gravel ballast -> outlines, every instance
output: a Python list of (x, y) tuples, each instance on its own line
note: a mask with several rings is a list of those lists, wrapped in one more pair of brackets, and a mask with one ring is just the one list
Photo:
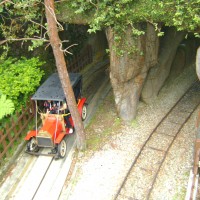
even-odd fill
[[(117, 192), (132, 162), (135, 158), (145, 140), (146, 140), (151, 132), (163, 117), (180, 97), (191, 85), (197, 78), (194, 67), (185, 70), (183, 74), (167, 84), (161, 91), (157, 99), (149, 105), (140, 102), (137, 118), (132, 123), (128, 125), (122, 122), (117, 116), (115, 110), (112, 92), (110, 92), (97, 114), (95, 118), (86, 129), (88, 142), (93, 138), (93, 145), (88, 144), (88, 149), (84, 152), (79, 152), (77, 156), (77, 160), (70, 179), (66, 182), (59, 200), (65, 199), (74, 200), (83, 199), (94, 200), (112, 200)], [(193, 162), (194, 142), (196, 138), (196, 119), (199, 108), (194, 113), (179, 134), (175, 143), (172, 147), (168, 156), (161, 170), (150, 199), (157, 200), (162, 200), (183, 199), (185, 198), (189, 175)], [(139, 193), (141, 188), (135, 183), (130, 185), (130, 190), (135, 190)], [(128, 199), (125, 193), (117, 199)], [(141, 175), (136, 172), (135, 176)]]

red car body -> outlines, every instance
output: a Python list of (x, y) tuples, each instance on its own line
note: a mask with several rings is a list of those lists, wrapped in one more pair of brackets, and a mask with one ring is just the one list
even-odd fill
[[(37, 113), (36, 116), (36, 129), (28, 132), (25, 138), (26, 142), (28, 140), (26, 152), (31, 154), (40, 155), (43, 153), (39, 152), (40, 148), (51, 148), (51, 152), (47, 155), (54, 155), (58, 158), (63, 158), (66, 153), (66, 135), (70, 135), (70, 128), (74, 129), (74, 125), (73, 120), (70, 113), (63, 114), (59, 113), (59, 111), (55, 114), (45, 113), (47, 112), (43, 111), (39, 113), (40, 117), (42, 121), (41, 125), (38, 128), (37, 123)], [(50, 100), (59, 102), (59, 106), (64, 99), (65, 101), (65, 96), (60, 83), (58, 75), (56, 73), (49, 77), (45, 83), (40, 87), (32, 98), (36, 103), (36, 108), (38, 108), (37, 105), (38, 101), (42, 102), (46, 100)], [(81, 117), (82, 117), (82, 120), (85, 120), (87, 114), (86, 103), (86, 98), (81, 97), (81, 90), (82, 84), (81, 79), (81, 75), (73, 73), (70, 77), (71, 82), (74, 92), (77, 103), (77, 107)], [(65, 116), (68, 115), (68, 120), (71, 126), (69, 128), (66, 122)], [(53, 90), (56, 90), (54, 95)], [(49, 89), (51, 85), (51, 91)]]

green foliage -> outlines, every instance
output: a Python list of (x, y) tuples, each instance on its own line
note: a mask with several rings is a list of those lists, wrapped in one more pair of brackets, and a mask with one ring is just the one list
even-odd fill
[[(84, 18), (88, 19), (89, 27), (88, 32), (92, 33), (93, 32), (111, 27), (114, 32), (116, 43), (118, 47), (122, 47), (121, 42), (125, 38), (123, 37), (127, 30), (127, 27), (132, 27), (132, 33), (135, 38), (145, 33), (145, 30), (139, 30), (137, 27), (137, 23), (143, 23), (147, 22), (153, 24), (160, 37), (164, 34), (160, 30), (158, 23), (167, 26), (173, 26), (177, 27), (177, 30), (186, 30), (194, 33), (199, 31), (200, 17), (200, 0), (176, 0), (178, 1), (170, 0), (104, 0), (100, 1), (94, 0), (87, 1), (83, 0), (64, 0), (60, 1), (55, 1), (59, 14), (59, 8), (66, 7), (75, 15), (81, 14)], [(12, 1), (5, 1), (5, 3), (0, 3), (0, 37), (6, 38), (6, 40), (11, 41), (18, 38), (35, 36), (41, 38), (41, 41), (32, 41), (33, 46), (28, 48), (30, 50), (43, 44), (45, 40), (41, 35), (46, 32), (46, 25), (40, 26), (45, 23), (44, 16), (44, 8), (43, 1), (39, 0), (14, 0)]]
[(33, 46), (43, 45), (44, 39), (42, 36), (42, 33), (47, 31), (44, 31), (44, 26), (41, 25), (43, 21), (44, 11), (44, 7), (40, 0), (13, 0), (11, 1), (5, 1), (2, 3), (0, 3), (0, 36), (1, 40), (6, 40), (6, 43), (4, 43), (0, 46), (2, 50), (5, 53), (8, 47), (7, 45), (15, 41), (27, 42), (29, 40), (35, 41), (36, 40), (40, 40), (40, 38), (42, 42), (38, 42), (37, 45), (34, 42)]
[(176, 1), (172, 0), (132, 0), (105, 0), (99, 1), (95, 0), (91, 1), (79, 0), (73, 0), (65, 2), (71, 9), (75, 10), (75, 14), (91, 15), (91, 13), (95, 13), (89, 22), (90, 27), (89, 31), (90, 33), (110, 27), (112, 28), (116, 36), (115, 40), (118, 40), (118, 45), (122, 39), (123, 41), (123, 36), (127, 30), (128, 25), (132, 27), (133, 36), (138, 36), (144, 33), (146, 31), (139, 30), (133, 25), (140, 23), (148, 22), (154, 25), (156, 30), (158, 31), (158, 36), (162, 36), (163, 34), (158, 28), (158, 24), (162, 23), (163, 25), (170, 26), (175, 26), (179, 30), (185, 30), (195, 32), (197, 31), (200, 25), (200, 5), (200, 0), (195, 0), (191, 1), (185, 0), (180, 0)]
[(14, 103), (9, 99), (6, 98), (6, 95), (1, 95), (0, 98), (0, 120), (4, 117), (13, 113), (15, 109), (14, 107)]
[(199, 7), (200, 1), (198, 0), (190, 1), (186, 1), (180, 0), (175, 4), (173, 1), (175, 9), (175, 13), (173, 19), (173, 25), (177, 27), (179, 31), (180, 30), (185, 30), (185, 29), (193, 32), (194, 31), (199, 27), (200, 21), (200, 14), (199, 16), (200, 10), (200, 5)]
[(27, 59), (22, 57), (19, 61), (15, 58), (8, 58), (8, 59), (4, 61), (0, 61), (0, 80), (1, 84), (0, 87), (0, 91), (13, 101), (14, 104), (16, 109), (20, 109), (22, 104), (23, 106), (30, 96), (35, 90), (39, 85), (42, 77), (44, 74), (43, 70), (42, 72), (39, 67), (45, 63), (38, 60), (40, 59), (36, 58)]
[(32, 42), (32, 46), (31, 44), (28, 48), (29, 51), (33, 51), (34, 49), (43, 45), (44, 41), (45, 40), (40, 39), (42, 40), (34, 40), (30, 41)]
[[(6, 28), (7, 28), (11, 31), (7, 32), (6, 30), (6, 35), (9, 36), (15, 36), (15, 33), (19, 33), (25, 31), (24, 33), (26, 34), (26, 30), (32, 29), (31, 30), (31, 32), (38, 33), (40, 29), (37, 28), (41, 25), (38, 23), (41, 18), (43, 14), (43, 10), (42, 9), (43, 7), (41, 3), (41, 0), (14, 0), (12, 1), (5, 1), (5, 3), (0, 4), (1, 14), (0, 12), (1, 18), (1, 23), (2, 21), (1, 27)], [(32, 24), (28, 23), (31, 21), (35, 22)], [(7, 27), (8, 23), (11, 26)]]

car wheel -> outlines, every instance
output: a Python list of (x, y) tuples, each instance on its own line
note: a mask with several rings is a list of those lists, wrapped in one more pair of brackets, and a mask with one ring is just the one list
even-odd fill
[(59, 145), (58, 143), (58, 155), (60, 158), (64, 158), (66, 154), (67, 148), (66, 142), (64, 138), (60, 143)]
[(31, 152), (38, 152), (39, 150), (39, 146), (38, 148), (37, 142), (35, 137), (33, 137), (28, 141), (27, 146), (27, 150)]
[(81, 116), (83, 121), (86, 119), (87, 115), (87, 107), (85, 103), (82, 108), (82, 115)]

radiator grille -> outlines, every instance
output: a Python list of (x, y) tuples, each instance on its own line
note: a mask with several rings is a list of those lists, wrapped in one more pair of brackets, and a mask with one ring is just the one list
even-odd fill
[(37, 142), (39, 147), (53, 147), (54, 146), (51, 138), (39, 137), (37, 137)]

